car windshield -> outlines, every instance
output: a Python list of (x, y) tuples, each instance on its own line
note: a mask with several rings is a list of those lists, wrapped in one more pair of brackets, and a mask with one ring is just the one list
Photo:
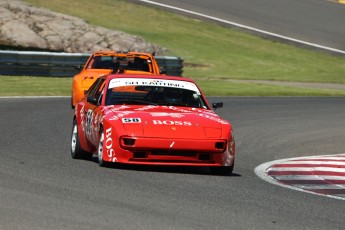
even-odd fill
[(172, 80), (142, 79), (132, 78), (122, 79), (114, 78), (109, 84), (106, 97), (106, 105), (158, 105), (179, 106), (201, 108), (207, 108), (206, 104), (201, 95), (201, 94), (196, 85), (190, 82)]
[(151, 62), (152, 61), (147, 58), (136, 56), (131, 55), (131, 56), (126, 57), (106, 56), (95, 56), (92, 61), (88, 64), (87, 68), (90, 69), (111, 69), (116, 70), (120, 69), (124, 70), (141, 71), (150, 72), (150, 68)]

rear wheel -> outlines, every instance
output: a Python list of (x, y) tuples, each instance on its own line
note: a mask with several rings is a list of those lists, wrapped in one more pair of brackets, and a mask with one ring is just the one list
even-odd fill
[(87, 152), (82, 149), (80, 145), (80, 142), (78, 133), (78, 129), (76, 120), (74, 120), (73, 123), (73, 125), (71, 137), (71, 155), (73, 159), (91, 159), (92, 157), (92, 153)]

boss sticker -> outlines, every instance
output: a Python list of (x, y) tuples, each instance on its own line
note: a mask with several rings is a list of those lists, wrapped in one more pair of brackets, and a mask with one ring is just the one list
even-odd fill
[(105, 138), (105, 142), (106, 152), (107, 156), (111, 159), (112, 162), (116, 162), (117, 160), (116, 156), (115, 155), (115, 150), (113, 148), (112, 132), (112, 128), (108, 128), (105, 133), (106, 133)]
[(161, 125), (174, 126), (172, 125), (177, 126), (192, 126), (192, 123), (188, 121), (180, 121), (164, 120), (152, 120), (153, 124), (156, 125)]

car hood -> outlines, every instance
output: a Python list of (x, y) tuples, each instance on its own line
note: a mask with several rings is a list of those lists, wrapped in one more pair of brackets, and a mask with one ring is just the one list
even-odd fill
[(230, 124), (221, 118), (212, 111), (203, 109), (187, 108), (182, 107), (160, 106), (132, 107), (121, 106), (116, 108), (111, 109), (112, 114), (109, 120), (113, 120), (118, 126), (120, 122), (129, 136), (157, 137), (164, 138), (190, 138), (194, 139), (213, 138), (221, 138), (222, 134), (222, 127)]

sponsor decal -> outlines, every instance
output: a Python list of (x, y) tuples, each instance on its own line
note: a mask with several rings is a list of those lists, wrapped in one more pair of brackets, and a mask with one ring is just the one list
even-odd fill
[(149, 105), (147, 106), (143, 106), (145, 107), (134, 109), (137, 111), (143, 111), (150, 110), (154, 108), (158, 107), (158, 105)]
[(106, 152), (107, 156), (111, 159), (112, 162), (116, 162), (117, 160), (117, 159), (115, 155), (115, 150), (113, 148), (112, 130), (112, 128), (111, 127), (106, 130), (105, 141)]
[(119, 106), (121, 107), (116, 107), (115, 109), (115, 105), (111, 105), (109, 106), (103, 107), (102, 111), (101, 109), (102, 114), (103, 112), (105, 116), (106, 115), (112, 112), (115, 112), (123, 110), (130, 108), (130, 107), (123, 105)]
[(98, 117), (99, 115), (97, 113), (93, 120), (94, 126), (98, 121)]
[(122, 112), (118, 112), (117, 115), (115, 115), (108, 119), (111, 120), (117, 120), (121, 118), (130, 114), (135, 113), (131, 111), (120, 111)]
[(109, 84), (109, 88), (112, 88), (126, 86), (153, 86), (170, 87), (187, 89), (195, 92), (200, 95), (200, 92), (196, 85), (190, 82), (174, 80), (156, 79), (133, 78), (122, 78), (120, 79), (112, 79)]
[(85, 131), (84, 124), (85, 126), (84, 119), (84, 105), (83, 105), (80, 111), (80, 115), (81, 123), (82, 131), (84, 132)]
[(139, 118), (122, 118), (122, 123), (141, 123), (141, 119)]
[(112, 112), (110, 110), (106, 110), (104, 113), (104, 115), (106, 115)]
[(169, 116), (175, 118), (180, 118), (184, 117), (184, 115), (180, 113), (173, 113), (157, 112), (153, 112), (149, 114), (151, 114), (151, 116), (156, 117), (164, 117)]
[[(118, 111), (130, 108), (131, 107), (124, 105), (119, 106), (121, 107), (111, 108), (112, 111)], [(111, 106), (114, 107), (114, 105)]]
[(164, 120), (152, 120), (153, 124), (156, 125), (165, 125), (172, 126), (170, 125), (181, 126), (192, 126), (192, 123), (188, 121), (180, 121)]
[[(215, 121), (221, 124), (229, 124), (228, 122), (222, 119), (216, 114), (212, 111), (208, 112), (206, 112), (203, 110), (198, 110), (198, 113), (193, 113), (196, 115), (200, 117), (202, 117), (211, 120)], [(169, 106), (168, 108), (174, 111), (182, 113), (190, 113), (190, 111), (182, 108), (177, 108), (173, 106)]]
[(200, 113), (201, 114), (196, 114), (199, 116), (210, 120), (215, 121), (221, 124), (229, 124), (228, 122), (222, 119), (217, 116), (211, 116), (206, 114)]
[(115, 115), (112, 117), (108, 119), (111, 121), (120, 119), (119, 118), (119, 117)]
[(87, 135), (91, 135), (91, 129), (93, 117), (93, 110), (88, 110), (86, 120), (86, 131), (85, 131)]

